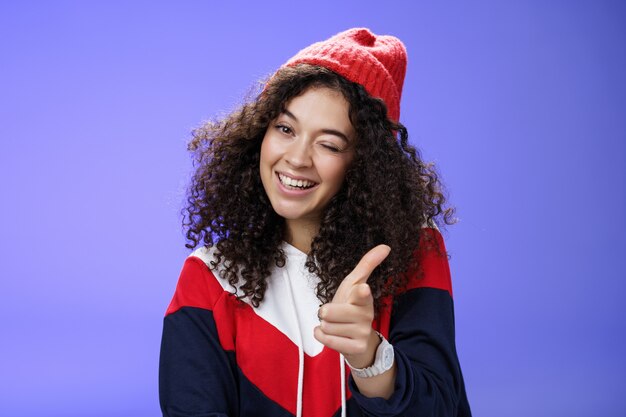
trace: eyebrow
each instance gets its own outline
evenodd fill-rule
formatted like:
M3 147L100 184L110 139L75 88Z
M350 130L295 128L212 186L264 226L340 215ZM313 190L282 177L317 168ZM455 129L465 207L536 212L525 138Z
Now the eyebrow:
M350 142L347 136L343 133L337 130L333 129L321 129L322 133L334 135L340 138L344 141L349 144ZM281 112L295 121L298 122L298 120L295 115L288 110L286 109L285 109Z

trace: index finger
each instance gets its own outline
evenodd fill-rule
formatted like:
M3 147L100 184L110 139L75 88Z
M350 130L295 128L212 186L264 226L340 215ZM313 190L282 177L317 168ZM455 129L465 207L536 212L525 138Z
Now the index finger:
M376 267L381 264L391 251L391 249L388 245L381 244L368 251L361 259L357 265L345 279L354 285L366 282L368 278Z

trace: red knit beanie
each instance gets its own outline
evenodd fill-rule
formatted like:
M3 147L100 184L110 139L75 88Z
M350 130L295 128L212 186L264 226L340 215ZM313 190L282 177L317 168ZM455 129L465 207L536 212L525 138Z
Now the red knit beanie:
M399 122L400 108L400 101L407 63L407 55L405 47L398 38L387 35L375 35L367 28L353 28L338 34L324 41L315 43L303 49L285 63L283 67L292 66L303 63L321 66L331 70L351 81L363 85L368 93L374 97L381 98L387 106L389 119Z

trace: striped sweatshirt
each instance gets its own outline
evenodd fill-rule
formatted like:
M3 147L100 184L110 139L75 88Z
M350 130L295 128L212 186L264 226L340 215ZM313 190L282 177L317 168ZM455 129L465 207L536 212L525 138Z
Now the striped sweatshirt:
M320 303L315 294L317 277L309 273L304 265L307 255L283 241L282 247L287 259L283 267L272 267L264 299L258 308L233 296L234 289L220 275L220 267L209 267L216 248L198 248L185 260L173 298L167 309L164 320L159 369L159 395L163 417L323 417L358 416L465 417L471 415L455 345L454 316L450 273L443 240L438 230L426 228L441 250L442 255L432 247L418 252L420 272L411 276L406 290L384 306L373 323L373 328L386 337L393 346L397 370L394 392L389 399L366 397L360 393L341 354L314 340L313 329L319 324L317 313Z

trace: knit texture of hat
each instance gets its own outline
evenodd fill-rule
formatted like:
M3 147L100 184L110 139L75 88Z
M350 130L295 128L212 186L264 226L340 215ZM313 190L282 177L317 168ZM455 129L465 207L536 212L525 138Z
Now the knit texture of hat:
M396 37L387 35L375 35L367 28L353 28L338 34L324 41L315 43L303 49L285 63L283 67L293 66L304 63L324 67L337 73L349 80L362 85L371 96L381 98L387 106L389 119L399 122L400 110L400 101L407 63L407 56L406 49L402 42Z

